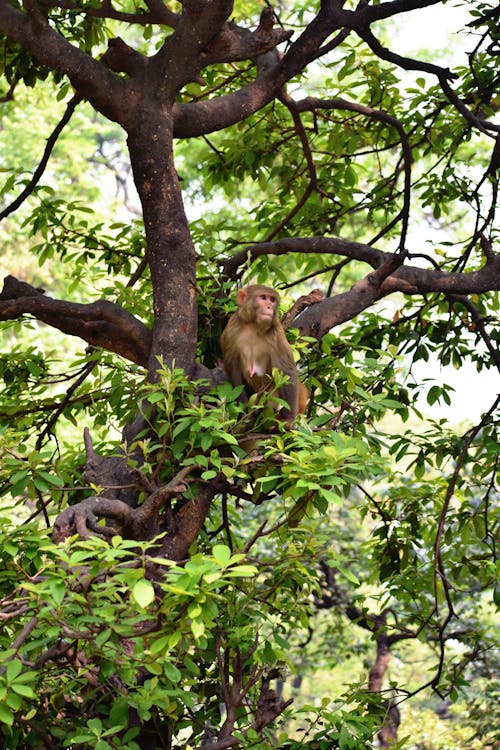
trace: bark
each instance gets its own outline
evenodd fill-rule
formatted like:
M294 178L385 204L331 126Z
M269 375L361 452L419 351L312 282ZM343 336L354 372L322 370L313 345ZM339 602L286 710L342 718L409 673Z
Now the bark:
M391 652L390 648L392 641L390 637L384 632L379 632L376 637L376 656L374 664L370 670L369 675L368 687L371 692L381 693L383 689L384 678L390 663L391 657ZM386 701L386 713L382 727L378 734L379 741L381 747L386 748L390 747L397 742L398 729L400 722L400 712L398 706L393 700Z
M160 485L153 484L143 476L138 468L133 469L128 464L125 456L102 457L94 451L90 434L86 428L84 437L86 453L85 481L92 485L102 487L102 494L90 497L66 509L59 514L54 524L53 535L55 541L61 541L76 533L83 539L95 534L105 539L118 534L128 539L151 540L164 531L166 535L157 549L157 553L177 562L186 559L190 548L206 518L213 496L225 488L219 482L203 483L195 476L191 479L190 474L196 474L196 468L191 466L183 468L167 483ZM140 506L136 507L139 489L143 491L145 498ZM151 570L152 577L157 571Z
M82 304L56 300L45 295L43 291L8 275L4 280L3 290L0 294L0 320L12 320L27 314L33 315L36 319L59 330L70 335L78 336L94 347L99 347L118 354L135 363L146 366L151 348L152 335L150 329L139 320L116 304L103 300L87 304Z
M175 364L189 372L193 370L197 333L197 318L195 277L196 263L195 253L184 209L180 187L173 159L172 138L172 117L171 108L152 103L143 110L148 123L147 132L139 127L129 133L128 142L134 178L142 204L147 246L148 260L152 278L154 321L151 349L148 363L149 377L154 379L160 358L168 365Z

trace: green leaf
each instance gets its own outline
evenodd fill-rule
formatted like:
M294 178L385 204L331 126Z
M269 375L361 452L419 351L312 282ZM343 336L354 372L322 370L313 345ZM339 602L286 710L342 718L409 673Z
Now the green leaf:
M153 586L149 580L141 579L132 587L132 594L135 600L141 607L146 608L155 600L155 594Z
M124 729L128 724L129 720L129 706L127 700L122 697L118 697L113 703L110 710L109 717L113 725Z
M255 566L251 565L242 565L234 568L230 568L224 575L227 577L252 577L258 574L258 570Z
M11 690L8 694L6 700L8 706L14 711L18 711L21 707L23 702L22 700L22 696L13 691L13 685Z
M74 744L82 744L88 742L95 742L96 738L94 734L86 733L85 732L70 737L66 739L64 744L67 748Z
M195 591L191 591L183 587L174 584L162 583L162 588L175 594L187 596L194 596Z
M11 686L12 690L19 695L26 698L35 699L36 695L33 689L30 687L21 683L15 682Z
M9 661L6 668L6 676L9 683L13 681L21 673L23 669L23 665L20 659L14 659Z
M205 626L202 620L195 619L191 621L191 629L196 639L198 639L204 634L205 630Z
M49 586L51 595L53 600L56 605L60 605L63 601L66 594L66 584L62 581L51 581Z
M348 568L340 566L337 561L336 567L341 574L343 576L349 581L356 586L360 586L360 582L357 576Z
M208 481L217 477L218 472L212 469L203 472L201 476L206 481Z
M222 545L218 544L220 545L215 545L212 549L212 553L215 559L221 567L226 567L231 557L231 550L226 545Z
M4 702L0 702L0 722L9 726L12 726L14 719L13 713Z
M173 664L169 662L163 663L163 669L165 674L170 681L176 683L180 682L182 678L182 675L179 669Z
M58 486L63 486L64 482L62 478L58 476L49 473L45 471L40 470L36 473L42 477L50 484Z

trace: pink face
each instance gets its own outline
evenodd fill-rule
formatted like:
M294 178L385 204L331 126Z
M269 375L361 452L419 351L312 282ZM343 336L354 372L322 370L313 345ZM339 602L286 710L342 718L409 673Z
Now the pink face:
M276 295L270 292L261 292L255 295L254 302L257 322L271 321L274 317L276 313L278 303L278 299Z

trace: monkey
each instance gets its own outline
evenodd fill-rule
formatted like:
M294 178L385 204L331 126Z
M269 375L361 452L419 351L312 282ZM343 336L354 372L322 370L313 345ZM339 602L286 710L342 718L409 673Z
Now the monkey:
M280 415L287 423L292 423L297 414L306 412L307 390L300 382L291 347L286 338L284 329L278 317L278 310L280 299L278 293L270 287L256 284L245 287L238 292L237 301L239 308L230 318L220 340L225 371L234 386L243 385L256 394L264 389L269 390L273 388L272 369L276 368L288 376L288 382L279 388L278 396L289 405L283 409Z

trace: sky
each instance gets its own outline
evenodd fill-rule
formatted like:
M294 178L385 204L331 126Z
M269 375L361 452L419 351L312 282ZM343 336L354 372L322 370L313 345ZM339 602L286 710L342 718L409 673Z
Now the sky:
M418 364L413 368L413 375L415 379L433 377L437 383L444 382L452 386L455 390L450 396L452 402L451 407L443 403L429 406L424 396L417 401L418 407L424 415L430 416L434 419L446 418L451 424L468 423L475 424L479 422L481 415L489 409L500 392L500 375L497 370L477 372L474 365L466 363L458 370L451 366L443 368L436 362L434 367L430 368L428 363Z
M462 31L471 18L469 11L464 5L456 6L452 1L444 5L431 6L403 14L398 15L398 24L397 39L394 39L394 50L410 56L421 57L422 49L435 50L437 54L444 51L448 65L450 60L448 48L457 49L457 57L460 44L464 44L465 50L470 51L475 43L475 38L468 33Z

